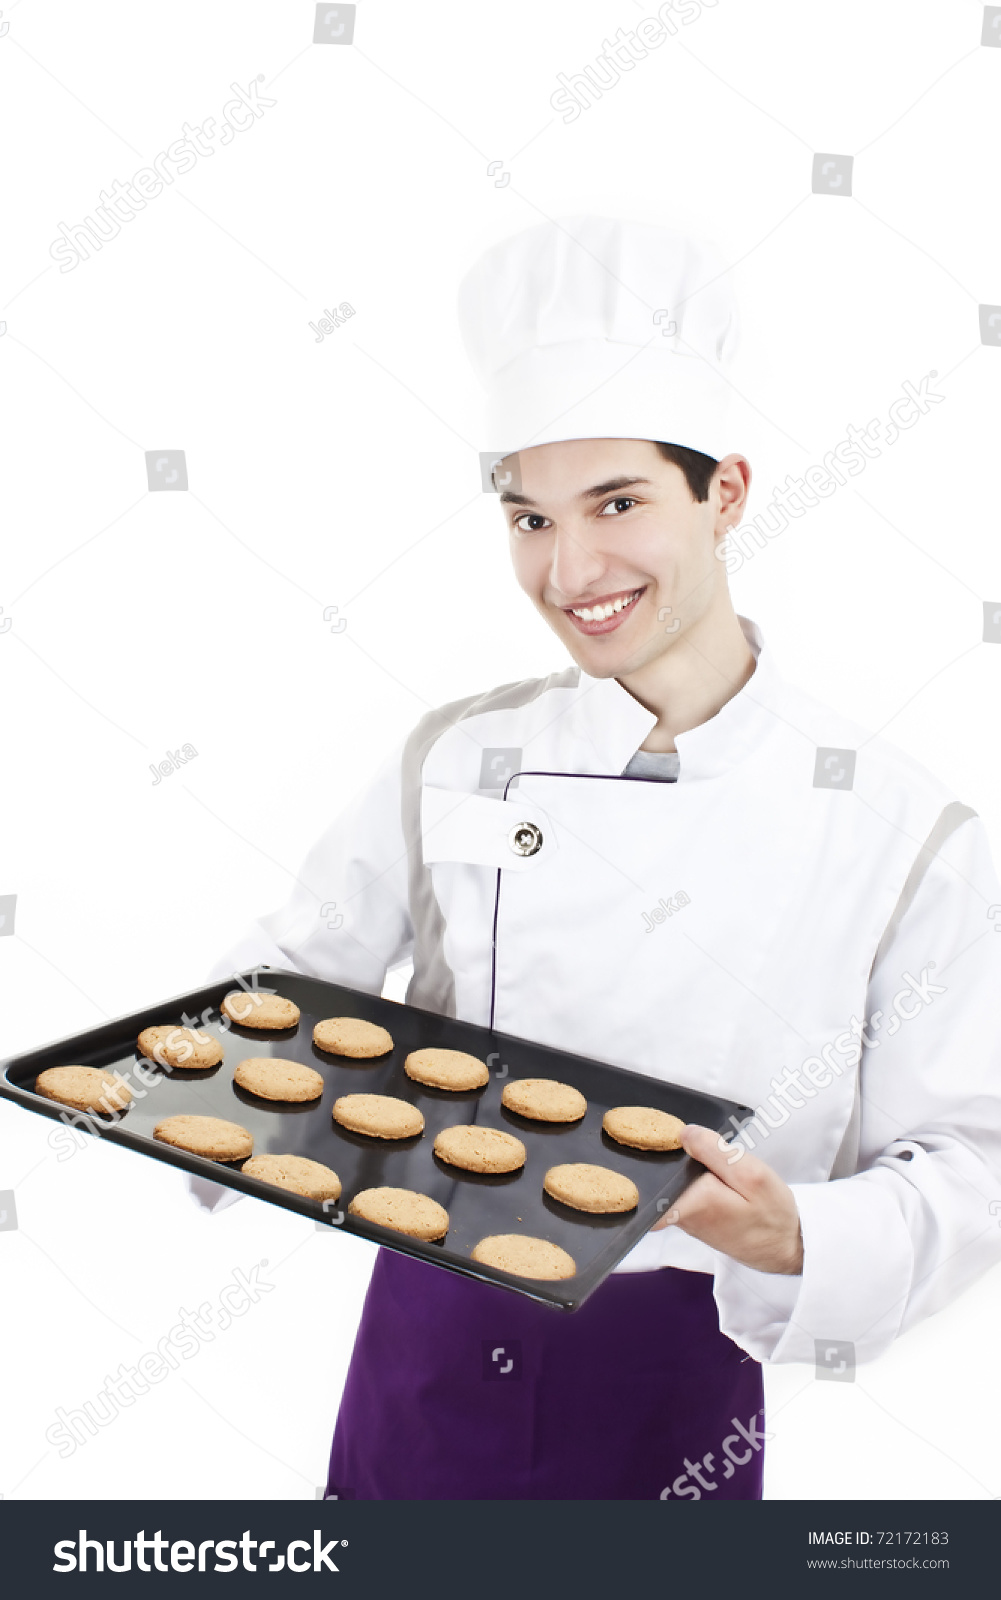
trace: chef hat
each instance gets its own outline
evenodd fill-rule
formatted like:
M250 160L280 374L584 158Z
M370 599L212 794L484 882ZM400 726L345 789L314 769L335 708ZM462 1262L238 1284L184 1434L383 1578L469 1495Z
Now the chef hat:
M482 446L510 452L566 439L607 437L663 440L719 458L730 448L725 427L729 390L724 374L738 338L737 310L716 246L662 227L590 215L549 221L501 241L486 252L462 280L458 296L460 329L470 359L487 392Z

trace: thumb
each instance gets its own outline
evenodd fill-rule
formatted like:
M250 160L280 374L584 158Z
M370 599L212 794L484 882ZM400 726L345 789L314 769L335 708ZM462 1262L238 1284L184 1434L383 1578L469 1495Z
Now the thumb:
M730 1187L740 1189L740 1184L735 1180L734 1169L736 1165L747 1158L747 1152L741 1145L731 1143L725 1135L698 1124L688 1124L681 1131L681 1141L686 1153L701 1163L711 1172Z

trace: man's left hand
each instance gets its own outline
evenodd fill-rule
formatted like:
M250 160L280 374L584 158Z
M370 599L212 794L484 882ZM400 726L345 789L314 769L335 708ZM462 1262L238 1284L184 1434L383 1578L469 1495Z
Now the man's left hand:
M766 1163L735 1145L724 1143L714 1131L698 1125L687 1125L682 1134L682 1144L687 1153L708 1168L683 1192L675 1206L653 1225L652 1232L673 1224L707 1245L758 1271L795 1275L802 1272L803 1248L798 1208L792 1190Z

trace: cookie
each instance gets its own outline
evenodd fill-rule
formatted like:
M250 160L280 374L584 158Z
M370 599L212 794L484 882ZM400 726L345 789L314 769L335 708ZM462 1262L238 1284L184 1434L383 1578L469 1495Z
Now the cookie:
M421 1133L424 1127L424 1115L408 1102L394 1097L371 1094L351 1094L337 1098L333 1106L333 1120L353 1132L386 1139L408 1138Z
M339 1176L328 1167L316 1161L294 1155L261 1154L253 1157L240 1168L242 1172L263 1181L318 1201L339 1199L342 1187Z
M404 1069L407 1075L416 1081L445 1090L462 1091L481 1087L489 1081L489 1071L485 1063L478 1058L460 1051L433 1047L412 1052L405 1058Z
M209 1159L226 1162L245 1159L253 1154L253 1138L249 1131L237 1124L223 1119L199 1115L177 1115L165 1119L154 1127L153 1136L160 1141Z
M549 1122L569 1122L579 1120L587 1111L587 1102L583 1095L573 1087L555 1080L539 1078L515 1079L506 1084L502 1093L502 1104L508 1109L531 1119Z
M159 1064L175 1069L200 1070L217 1065L224 1059L224 1051L220 1042L209 1034L173 1024L147 1027L140 1032L137 1043L141 1053Z
M79 1111L109 1115L124 1111L132 1101L132 1093L127 1083L103 1069L77 1065L69 1065L45 1069L35 1080L35 1092L44 1097L72 1107Z
M603 1118L602 1125L604 1131L619 1143L643 1150L658 1151L676 1150L681 1148L681 1133L686 1124L679 1118L656 1108L640 1106L621 1106L607 1110Z
M250 1057L241 1061L234 1071L234 1081L249 1092L269 1100L292 1102L313 1100L322 1094L324 1081L320 1073L295 1061L272 1057Z
M576 1264L571 1255L560 1247L546 1240L526 1235L504 1234L486 1237L478 1242L471 1253L471 1260L517 1275L537 1279L562 1279L575 1276Z
M543 1187L550 1196L575 1209L592 1213L618 1213L634 1209L639 1203L639 1192L632 1180L606 1167L585 1163L569 1163L552 1167L546 1172Z
M522 1141L503 1131L472 1125L460 1125L442 1130L435 1139L433 1149L436 1156L454 1166L479 1173L503 1173L517 1170L525 1164L526 1149Z
M300 1009L292 1002L278 995L263 994L257 991L237 990L226 995L220 1005L220 1010L226 1017L244 1027L259 1030L283 1030L296 1025L300 1017Z
M313 1042L320 1049L333 1054L360 1059L366 1059L384 1055L393 1049L394 1043L392 1036L385 1028L358 1018L343 1017L323 1019L314 1026Z
M449 1228L449 1217L446 1209L429 1197L407 1189L391 1187L375 1187L359 1192L352 1200L348 1208L350 1214L426 1241L432 1241L444 1237Z

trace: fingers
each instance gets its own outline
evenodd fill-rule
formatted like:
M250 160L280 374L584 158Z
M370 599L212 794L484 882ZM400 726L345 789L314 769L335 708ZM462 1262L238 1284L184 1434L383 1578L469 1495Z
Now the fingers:
M752 1199L766 1187L771 1176L771 1170L764 1162L745 1151L742 1147L733 1145L713 1130L691 1123L683 1129L681 1137L683 1146L687 1153L700 1162L724 1184L746 1199Z
M675 1224L686 1230L691 1226L697 1231L700 1226L721 1219L724 1212L732 1216L734 1204L739 1212L744 1204L765 1197L776 1178L766 1164L737 1146L733 1146L713 1130L691 1123L682 1130L682 1144L686 1152L709 1170L697 1177L649 1231L655 1231Z
M709 1169L696 1178L651 1230L673 1225L717 1251L760 1271L798 1275L802 1271L803 1249L798 1209L792 1189L762 1161L744 1152L740 1160L731 1164L732 1148L711 1129L689 1124L682 1132L682 1145L688 1154Z
M665 1212L649 1231L658 1231L671 1225L682 1225L698 1211L710 1197L712 1187L722 1182L730 1189L737 1188L730 1180L729 1171L733 1164L747 1154L739 1147L733 1147L712 1130L692 1123L682 1130L682 1145L686 1152L711 1170L695 1179L670 1209ZM713 1171L714 1163L719 1175Z
M714 1174L704 1173L698 1177L668 1209L650 1231L654 1231L670 1225L684 1225L693 1218L703 1215L708 1207L712 1207L714 1199L726 1191Z

